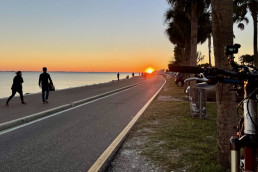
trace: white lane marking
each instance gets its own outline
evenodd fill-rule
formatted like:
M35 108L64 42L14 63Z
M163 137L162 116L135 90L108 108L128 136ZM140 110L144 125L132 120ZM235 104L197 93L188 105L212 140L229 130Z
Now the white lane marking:
M108 94L110 94L110 95L114 92L118 92L129 89L130 88L132 88L145 83L150 82L150 80L146 80L148 81L145 81L134 84L120 88L106 92L101 94L97 95L84 99L73 102L70 104L77 104L79 102L87 100L101 96Z
M89 87L94 86L107 84L112 83L112 81L108 81L106 82L105 82L94 84L85 85L72 87L60 89L56 89L56 91L64 91L72 89L82 88L85 87ZM32 95L41 94L41 92L33 92L35 93L30 93L26 94L26 92L23 96L25 97L26 95L26 97ZM6 99L9 97L1 97L0 100ZM19 95L15 95L15 97L19 97ZM124 80L126 79L122 79L120 80ZM146 82L145 80L144 82ZM133 83L132 85L134 85ZM122 88L124 88L123 86Z
M151 81L149 80L141 82L124 87L110 91L100 94L80 100L73 102L69 104L64 105L50 109L40 112L23 117L16 119L3 123L0 124L0 131L8 129L16 126L21 125L28 122L33 121L37 119L42 118L45 116L49 116L51 112L53 114L63 110L68 109L71 107L74 107L84 103L89 102L92 100L96 100L96 99L110 95L117 92L122 92L120 91L124 90L135 87L135 86L140 85ZM20 122L22 121L27 121L25 122ZM33 118L32 120L30 119ZM44 115L45 114L47 115ZM6 129L3 129L4 128Z
M46 116L32 121L27 123L22 124L8 129L0 131L0 136L7 133L18 129L32 124L46 119L49 118L53 117L57 115L59 115L65 112L67 112L80 107L97 101L114 95L124 92L137 87L142 85L142 84L150 82L150 80L144 82L143 83L126 89L109 95L93 100L70 108L53 114L51 115Z
M166 84L166 80L163 78L165 81L163 85L161 87L155 94L143 107L136 115L131 121L123 130L109 146L101 155L95 162L88 171L89 172L96 172L100 171L101 168L110 156L112 153L123 140L128 133L135 124L139 118L147 108L154 99L158 94L164 86Z

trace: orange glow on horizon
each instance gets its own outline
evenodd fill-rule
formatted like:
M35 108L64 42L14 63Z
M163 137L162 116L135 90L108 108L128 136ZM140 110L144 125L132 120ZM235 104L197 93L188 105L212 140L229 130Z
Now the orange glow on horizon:
M42 71L42 67L47 67L49 72L52 71L56 71L79 72L127 72L131 73L133 72L138 73L143 72L147 72L146 69L150 67L154 70L153 68L162 69L167 67L166 60L161 63L155 57L149 59L149 60L146 64L146 57L143 53L142 59L134 60L136 58L135 55L124 55L122 59L117 56L108 56L104 58L100 56L94 56L93 54L85 57L75 56L74 58L71 56L65 56L48 57L47 55L43 55L39 57L34 58L34 56L32 55L26 57L18 56L11 56L6 54L6 58L4 60L1 59L0 71ZM123 56L120 53L119 56Z
M151 50L147 50L134 52L104 52L105 54L103 56L103 52L66 52L65 50L62 52L55 52L51 53L42 51L36 52L28 51L24 52L17 53L8 51L6 52L1 52L4 58L0 57L1 60L0 71L42 71L42 67L47 67L49 72L52 71L82 72L127 72L131 73L133 72L137 73L146 72L146 69L150 67L154 70L155 69L165 69L167 66L167 57L166 52L159 54L162 58L158 58Z
M150 74L154 71L156 71L152 68L150 67L146 69L145 72Z

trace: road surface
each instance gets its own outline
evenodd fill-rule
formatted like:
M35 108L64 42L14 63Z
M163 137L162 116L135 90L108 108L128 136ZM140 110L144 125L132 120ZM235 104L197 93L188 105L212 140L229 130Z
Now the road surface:
M96 101L90 102L76 108L60 113L48 118L39 121L0 135L0 171L63 171L87 171L103 152L112 142L117 136L127 125L137 113L146 103L160 88L165 82L162 77L158 76L145 83L127 90L123 91Z

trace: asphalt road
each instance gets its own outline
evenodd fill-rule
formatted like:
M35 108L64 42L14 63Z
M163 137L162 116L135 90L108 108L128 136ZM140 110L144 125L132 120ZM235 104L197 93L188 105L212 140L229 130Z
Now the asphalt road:
M156 92L163 84L165 80L158 76L143 84L133 88L85 105L59 114L51 117L0 135L0 172L11 171L63 171L87 171L103 152L132 119L137 113Z

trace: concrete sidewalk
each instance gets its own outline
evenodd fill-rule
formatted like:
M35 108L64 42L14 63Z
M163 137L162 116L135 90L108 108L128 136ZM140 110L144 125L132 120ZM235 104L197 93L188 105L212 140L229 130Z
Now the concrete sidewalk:
M26 95L24 98L26 104L21 104L20 98L18 97L13 98L9 103L9 107L5 106L6 99L0 99L0 125L4 123L18 119L25 118L30 115L44 112L45 113L53 113L68 108L67 105L73 106L76 101L75 105L82 103L80 100L84 100L91 97L115 90L119 89L146 81L140 77L133 77L135 78L121 80L119 81L114 81L107 83L88 86L74 88L62 90L58 91L50 92L49 99L49 104L42 104L41 93L30 95ZM64 108L56 108L62 106ZM27 122L26 120L21 123ZM11 90L10 93L11 95ZM1 126L0 129L1 131Z

